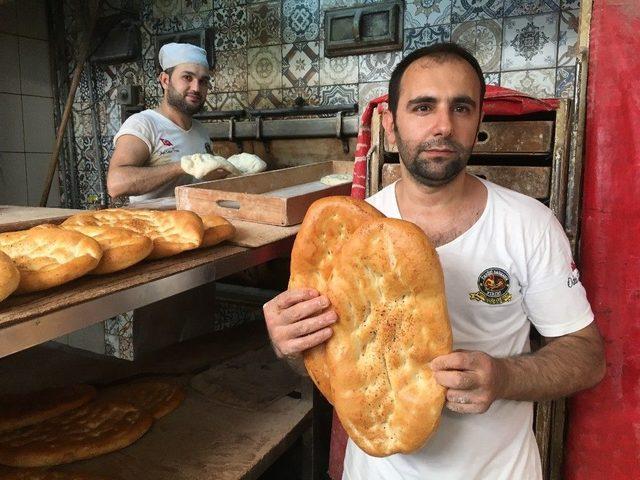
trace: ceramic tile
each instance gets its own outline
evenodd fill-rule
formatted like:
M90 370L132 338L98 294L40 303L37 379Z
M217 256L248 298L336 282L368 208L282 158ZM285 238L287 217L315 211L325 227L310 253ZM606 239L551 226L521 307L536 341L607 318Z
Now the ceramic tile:
M288 44L282 45L282 80L284 88L291 87L317 86L319 82L319 42L306 42L304 43Z
M48 29L47 25L45 0L21 0L16 2L17 8L17 34L23 36L43 40L48 40Z
M378 53L363 55L359 56L359 82L385 81L389 80L394 69L400 61L402 57L402 52L387 52L383 53Z
M182 0L182 13L199 13L211 10L213 9L213 0Z
M580 0L560 0L561 2L561 8L571 10L580 8Z
M404 17L404 28L420 28L426 25L432 26L435 25L451 23L452 0L410 0L406 2Z
M247 61L247 49L240 49L238 50L231 50L219 52L217 56L217 63L216 68L213 74L214 92L227 92L247 90L247 78L248 74Z
M217 110L217 95L215 92L209 91L206 96L205 99L205 103L202 110L204 112Z
M297 105L296 100L300 97L305 101L304 105L311 106L318 105L320 104L319 87L303 86L302 87L290 88L283 88L282 93L283 107L292 107Z
M502 25L500 21L490 19L478 21L476 27L476 42L474 51L474 55L480 64L481 68L486 71L498 70L500 66L502 46Z
M25 154L21 152L0 152L0 205L18 205L23 206L27 205L28 200L27 181Z
M318 38L320 27L319 5L318 0L283 0L282 5L282 37L284 42L291 43L316 40Z
M559 13L505 19L504 23L502 51L502 70L532 69L555 66L557 51L557 37Z
M153 17L158 18L173 16L181 12L181 0L153 0Z
M382 95L388 93L388 82L375 82L371 83L359 83L359 92L358 96L359 100L359 112L364 112L367 105L369 101Z
M270 2L266 3L260 3L247 6L248 24L248 47L255 47L281 43L281 29L280 2Z
M249 107L252 109L270 109L282 107L282 89L272 89L270 90L249 91L248 94Z
M49 44L45 41L23 37L19 37L20 65L21 88L23 94L49 97L53 97L51 86L49 54Z
M485 84L488 85L500 85L500 73L498 72L485 72L484 74Z
M344 84L357 83L359 78L358 73L358 56L344 56L328 58L324 56L324 45L322 42L320 45L320 76L319 74L320 85L325 85Z
M48 171L51 158L51 154L47 153L25 153L27 180L28 204L34 206L38 206L43 192L45 181ZM52 182L47 204L47 207L60 207L60 193L58 172L57 169Z
M419 48L443 42L449 41L451 33L451 25L439 25L432 27L426 26L422 28L410 29L406 29L404 32L404 53L405 57L409 53Z
M244 48L247 43L247 21L246 6L234 6L236 7L221 8L214 11L215 43L216 50L226 50Z
M574 66L569 67L558 67L556 75L555 96L559 98L573 98L575 94L576 71Z
M248 3L253 3L249 0L250 1L244 0L213 0L213 6L215 9L223 7L231 7L245 5Z
M451 19L452 23L461 23L471 20L475 20L487 18L498 18L503 16L503 7L504 0L454 0Z
M16 1L0 2L0 33L13 34L17 34L17 10Z
M339 105L354 104L358 103L358 86L356 83L351 85L340 85L322 86L319 91L320 99L320 103L323 105Z
M24 152L24 139L23 116L22 99L25 98L18 95L0 93L0 111L4 113L0 117L0 150L10 152Z
M249 72L248 79L248 90L256 90L281 88L282 84L282 52L280 46L267 47L251 49L248 50L248 68Z
M512 72L501 72L501 85L505 87L520 91L539 98L550 98L555 96L555 80L556 68L550 68L548 69L531 70Z
M504 9L504 16L507 17L522 15L533 15L551 12L558 11L560 7L560 0L505 0Z
M8 93L21 94L21 89L19 43L19 37L11 35L0 33L0 65L2 65L2 69L0 72L0 93ZM0 15L3 13L0 8Z
M248 94L245 90L241 92L233 92L217 94L216 101L217 109L225 111L228 110L239 110L244 109L248 107Z
M214 14L212 10L189 14L183 14L180 19L181 30L192 30L206 28L212 26L214 22Z
M558 55L557 62L558 66L566 66L575 65L578 53L578 38L579 20L580 10L573 10L571 11L562 11L560 14L560 23L558 45Z

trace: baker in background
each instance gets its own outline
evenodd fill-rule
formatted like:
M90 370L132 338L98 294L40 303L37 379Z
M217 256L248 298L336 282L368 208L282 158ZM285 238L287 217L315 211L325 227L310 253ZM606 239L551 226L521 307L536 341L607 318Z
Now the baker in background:
M107 179L107 189L111 197L129 196L131 202L170 196L174 196L174 187L191 183L196 179L200 180L211 180L226 177L230 172L213 164L211 169L200 168L196 171L182 168L181 157L189 155L211 153L210 138L204 126L192 117L202 109L210 86L210 72L205 50L191 44L169 43L160 48L159 60L162 70L159 80L165 93L158 109L148 109L133 115L124 122L114 139L115 149L110 161Z
M364 453L351 439L348 443L344 464L343 480L420 480L425 479L542 480L540 456L533 432L533 402L563 397L592 386L603 378L605 371L604 349L564 231L550 210L536 200L466 173L466 166L476 140L482 114L485 83L479 63L469 52L455 44L439 44L416 50L403 59L393 71L389 84L389 110L384 114L383 125L390 140L398 145L401 162L401 179L366 200L388 217L405 219L421 227L435 245L443 268L455 352L432 359L430 366L437 382L448 389L440 426L426 445L416 452L377 458ZM267 328L277 354L295 362L304 351L330 339L332 332L331 325L338 320L327 297L310 288L284 291L264 306ZM531 354L528 335L532 326L546 339L545 345Z

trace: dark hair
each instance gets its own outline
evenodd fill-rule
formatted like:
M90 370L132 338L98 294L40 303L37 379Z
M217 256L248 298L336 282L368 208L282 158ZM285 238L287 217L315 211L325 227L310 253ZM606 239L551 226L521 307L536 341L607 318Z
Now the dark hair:
M400 85L403 74L410 65L417 60L424 57L432 57L438 60L443 60L449 57L457 57L467 62L476 72L481 85L480 94L480 108L482 104L486 88L485 82L481 67L475 57L465 48L455 43L448 42L436 44L418 49L403 58L393 71L389 82L388 93L388 102L389 108L395 117L397 109L400 93Z

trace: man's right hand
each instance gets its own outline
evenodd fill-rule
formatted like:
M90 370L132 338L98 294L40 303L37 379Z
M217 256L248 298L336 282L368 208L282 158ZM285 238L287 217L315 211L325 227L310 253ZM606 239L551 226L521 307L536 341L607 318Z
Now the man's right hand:
M323 343L331 337L332 333L331 325L337 321L337 315L333 310L329 309L330 303L327 297L312 289L295 289L285 291L265 304L263 308L267 329L276 353L280 357L297 357L304 351Z

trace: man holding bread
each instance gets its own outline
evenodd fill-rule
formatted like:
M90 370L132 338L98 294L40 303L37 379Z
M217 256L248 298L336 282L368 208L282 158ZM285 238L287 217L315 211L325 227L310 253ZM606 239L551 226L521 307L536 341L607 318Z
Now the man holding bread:
M191 183L195 179L211 180L227 176L230 172L214 162L181 162L182 157L197 154L211 153L210 138L204 126L192 117L202 109L210 84L209 67L205 50L191 44L169 43L160 48L159 59L162 70L159 79L164 91L163 99L157 109L149 109L131 116L123 124L114 139L115 149L110 161L107 179L107 186L110 197L129 196L132 202L149 199L173 196L175 186Z
M562 228L550 210L536 200L470 175L465 170L481 123L485 82L478 61L461 46L445 43L419 49L406 56L394 70L389 85L389 107L382 120L389 139L398 146L401 162L401 179L366 200L388 217L403 219L420 226L435 246L442 266L450 321L453 333L454 352L434 358L429 365L437 382L447 388L446 405L438 428L425 446L413 453L371 457L349 439L344 465L343 480L433 479L438 480L538 480L542 478L540 458L532 429L534 401L560 398L592 386L602 379L605 369L603 345ZM312 289L296 289L283 292L264 306L265 319L276 354L298 364L303 352L330 339L337 317L327 297ZM531 325L546 339L545 346L531 354L529 336Z

